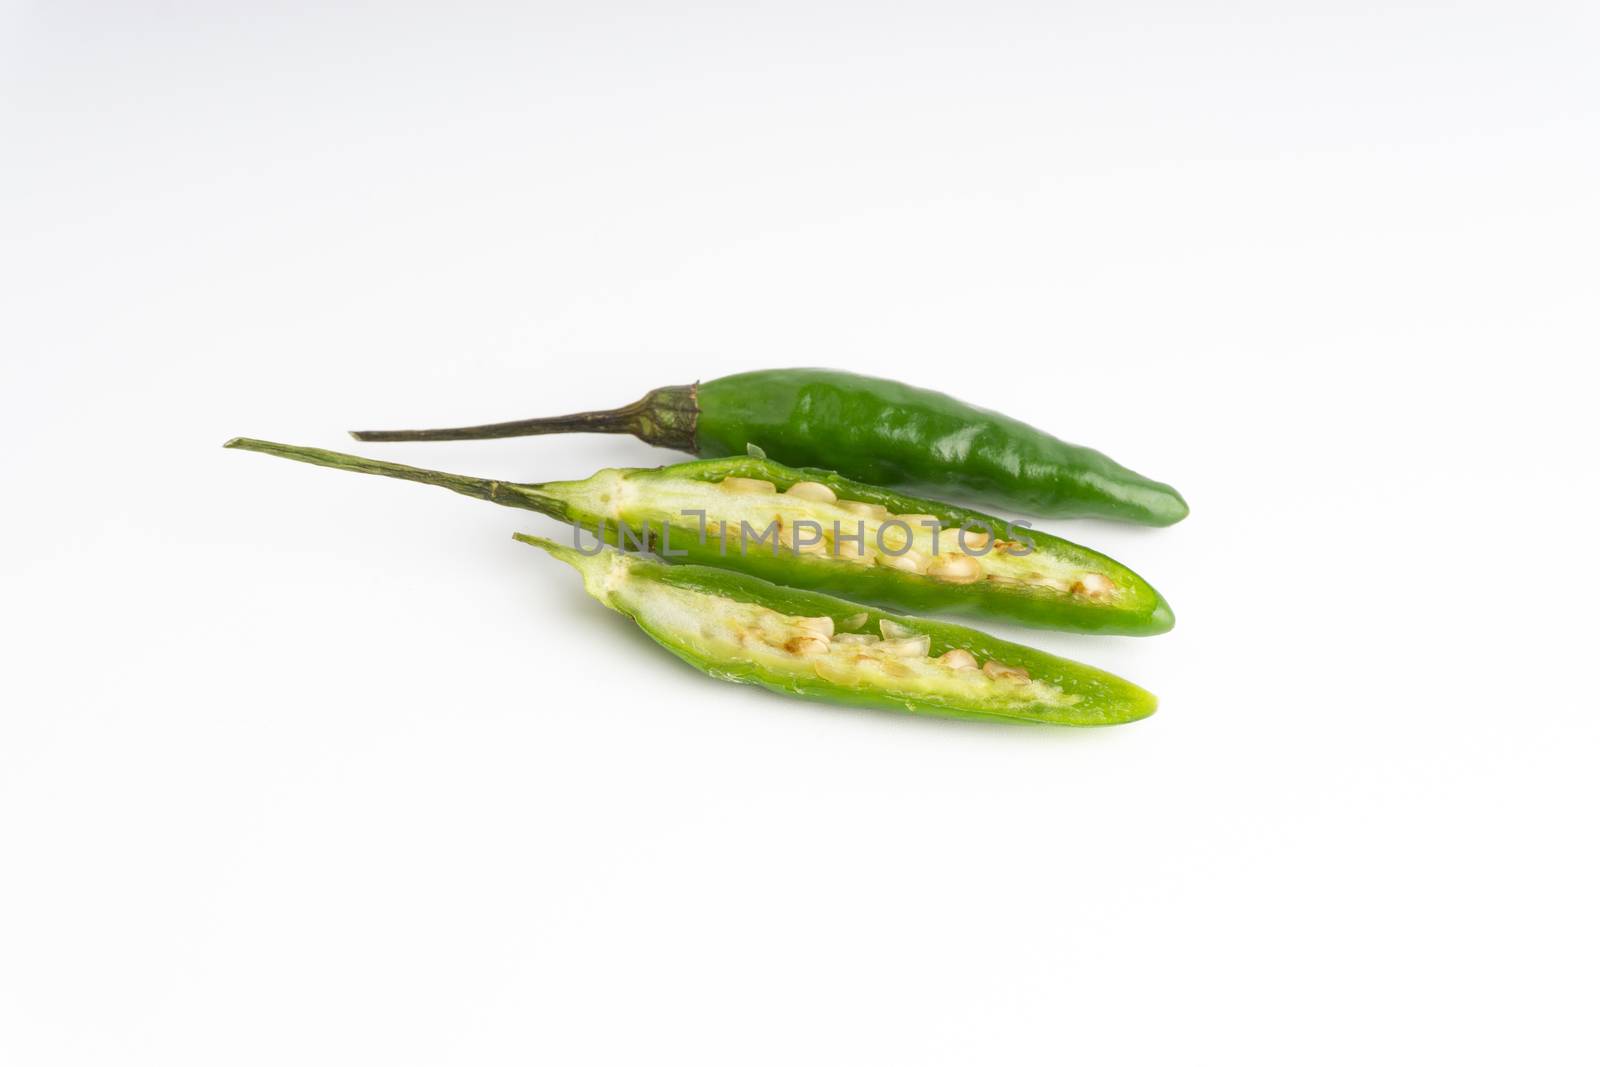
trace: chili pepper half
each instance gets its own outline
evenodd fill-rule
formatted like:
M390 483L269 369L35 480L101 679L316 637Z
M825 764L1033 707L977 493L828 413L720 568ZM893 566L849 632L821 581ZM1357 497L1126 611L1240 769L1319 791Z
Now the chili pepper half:
M654 641L708 675L806 698L970 719L1021 721L1076 726L1110 725L1141 719L1155 712L1156 697L1115 675L961 626L886 614L822 594L781 587L755 577L694 565L673 566L603 547L593 556L539 537L517 533L517 539L541 548L579 570L589 595L634 620Z
M1057 537L953 505L901 495L820 470L797 470L756 456L696 461L658 468L608 468L584 480L521 484L444 473L322 450L240 438L227 445L328 467L439 485L461 494L538 512L583 527L608 543L654 551L670 559L739 571L783 584L913 612L959 612L1053 629L1137 635L1161 634L1173 626L1172 610L1156 590L1132 570L1106 556Z
M1188 515L1188 505L1174 488L1131 471L1098 451L1068 443L1013 418L965 403L945 394L884 379L822 369L750 371L694 385L657 388L633 404L610 410L452 429L353 432L362 441L464 440L576 432L629 433L648 443L710 457L745 454L751 444L790 465L825 467L869 483L906 487L942 494L952 490L1018 512L1049 517L1094 516L1159 526L1173 524Z

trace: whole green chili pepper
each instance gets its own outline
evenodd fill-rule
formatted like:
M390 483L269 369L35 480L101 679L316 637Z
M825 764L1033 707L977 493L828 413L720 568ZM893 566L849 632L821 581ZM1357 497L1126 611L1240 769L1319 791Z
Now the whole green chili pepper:
M575 432L630 433L648 443L710 457L745 454L751 444L790 465L828 468L869 483L913 488L942 495L952 490L1008 509L1050 517L1093 516L1160 526L1176 523L1188 514L1188 506L1176 489L1133 472L1098 451L1068 443L1003 414L969 405L945 394L884 379L816 368L746 372L694 385L657 388L633 404L610 410L453 429L353 432L362 441L459 440Z
M970 719L1021 721L1076 726L1110 725L1145 718L1157 708L1155 696L1114 675L958 625L890 615L821 594L786 588L749 576L695 565L671 566L604 547L595 556L536 537L517 533L517 539L541 548L578 569L591 596L634 620L656 642L710 676L813 699Z
M438 485L469 496L538 512L578 525L610 543L656 551L672 560L736 570L775 582L913 612L959 612L1054 629L1136 635L1163 633L1174 625L1171 609L1157 591L1136 573L1111 558L1046 533L952 505L902 495L819 470L798 470L755 456L696 461L666 467L603 469L585 480L521 484L437 472L335 452L236 438L227 445L329 467Z

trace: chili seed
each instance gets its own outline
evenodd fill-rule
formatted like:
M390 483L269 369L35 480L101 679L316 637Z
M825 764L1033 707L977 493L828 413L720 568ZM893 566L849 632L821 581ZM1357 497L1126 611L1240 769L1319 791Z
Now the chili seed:
M957 670L977 670L977 662L970 652L959 648L953 648L937 658L937 662L949 668Z
M940 555L927 568L927 576L950 582L965 583L977 581L982 575L982 568L976 558L960 553Z
M901 571L920 574L924 572L928 565L927 557L916 550L911 549L898 556L884 554L877 557L878 563L889 568Z
M1019 682L1029 680L1029 675L1025 668L1009 666L990 659L983 666L983 672L991 678L998 680L1015 681Z
M825 502L834 502L837 498L836 493L827 485L813 481L801 481L793 484L785 491L786 495L794 496L803 499Z
M817 617L799 617L794 619L793 626L807 633L832 638L835 628L833 619L828 616L819 616Z
M921 658L927 656L931 645L931 639L927 634L914 637L881 642L878 647L887 654L903 658Z
M785 650L798 655L816 655L825 653L829 650L830 644L826 638L810 634L802 634L788 640L784 646Z
M761 493L776 494L776 484L766 480L731 476L725 478L719 483L722 488L731 492L748 493Z

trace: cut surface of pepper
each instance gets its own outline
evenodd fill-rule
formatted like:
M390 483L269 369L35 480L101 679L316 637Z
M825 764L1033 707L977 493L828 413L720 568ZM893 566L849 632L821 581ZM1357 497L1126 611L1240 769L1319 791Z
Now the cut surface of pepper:
M1158 634L1173 627L1173 612L1159 593L1135 572L1107 556L1040 531L941 502L909 497L820 470L800 470L750 456L689 462L661 468L609 468L576 482L510 483L437 472L329 451L237 438L228 445L318 465L439 485L462 494L539 512L574 524L612 545L653 549L672 561L734 570L779 583L917 613L955 612L1054 629L1134 635Z
M1156 698L1134 684L1103 671L954 624L890 615L822 594L778 586L755 577L694 565L675 566L603 547L593 556L540 537L517 533L517 539L540 548L578 570L591 597L633 619L654 641L708 675L811 699L958 718L1081 726L1110 725L1138 720L1155 712Z
M575 432L631 433L648 443L710 457L744 455L752 445L791 466L827 468L863 482L973 498L1018 513L1054 517L1092 516L1165 527L1186 517L1189 506L1172 486L1142 476L1095 450L1063 441L1016 419L966 403L948 395L886 379L826 369L774 369L737 374L693 385L657 388L635 403L616 409L451 429L353 432L363 441L460 440Z

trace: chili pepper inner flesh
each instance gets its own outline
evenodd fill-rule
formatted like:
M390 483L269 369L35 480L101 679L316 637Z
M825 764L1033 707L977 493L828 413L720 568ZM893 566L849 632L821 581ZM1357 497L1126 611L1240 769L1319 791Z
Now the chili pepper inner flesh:
M1155 710L1154 697L1115 676L956 625L885 615L825 595L778 588L758 579L692 566L673 567L606 548L591 556L540 538L517 534L518 539L542 548L580 570L590 595L631 618L658 643L713 676L804 696L948 716L1079 725L1102 725L1139 719Z
M654 583L630 583L615 592L612 600L648 631L690 640L705 654L760 666L772 675L802 681L815 676L845 686L871 686L891 696L965 704L981 701L995 708L1022 710L1038 705L1072 706L1083 698L1030 678L1024 669L1004 665L987 673L975 666L953 666L929 654L929 641L912 638L888 639L865 633L827 634L833 626L817 627L817 617L790 616L764 607Z
M703 513L706 539L737 550L742 536L746 552L769 527L774 529L779 550L864 566L879 566L955 584L989 581L1114 605L1128 592L1105 574L994 534L980 526L965 529L945 527L936 516L923 513L897 514L878 504L837 498L821 499L779 490L774 483L731 476L715 483L691 478L655 477L645 484L621 478L577 495L556 494L579 509L632 525L659 528L662 523L699 530L698 516ZM828 488L816 482L798 482L797 486Z

